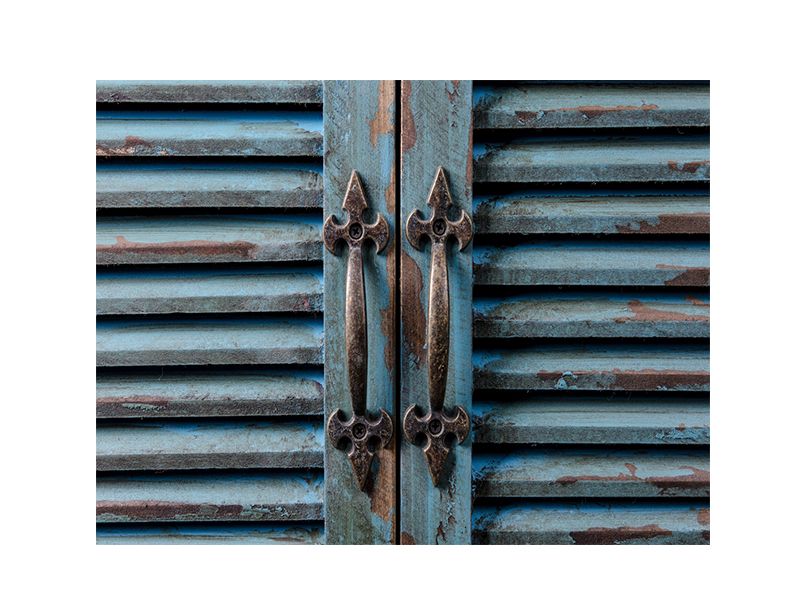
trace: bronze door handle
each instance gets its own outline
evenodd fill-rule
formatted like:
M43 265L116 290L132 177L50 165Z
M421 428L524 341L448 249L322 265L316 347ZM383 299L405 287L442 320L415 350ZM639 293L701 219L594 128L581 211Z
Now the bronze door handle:
M383 251L389 241L389 229L385 218L379 214L374 224L364 224L363 214L368 207L359 175L353 170L342 207L348 213L348 220L341 226L332 215L328 216L323 228L323 240L330 253L337 254L337 243L344 240L349 247L346 288L345 331L346 364L353 416L345 421L345 415L338 409L332 412L327 423L327 432L331 443L338 448L346 438L352 443L348 455L360 489L364 488L374 455L369 446L370 440L377 438L384 448L391 440L393 427L390 415L382 408L377 419L371 419L367 411L367 343L366 310L363 265L363 244L368 239L374 242L378 254Z
M469 417L463 407L457 404L455 416L448 416L443 409L448 375L450 332L449 286L446 251L447 238L454 236L459 244L459 251L463 251L473 238L473 224L468 214L462 210L458 221L449 221L448 214L452 201L443 168L439 167L427 200L433 214L426 222L417 210L410 214L406 224L406 235L412 246L419 251L422 236L427 236L431 239L432 253L428 313L427 335L430 412L423 416L416 403L409 407L403 418L403 431L409 442L414 443L417 437L422 435L427 439L423 448L434 487L438 485L449 451L444 439L449 435L455 435L460 445L465 441L470 429Z

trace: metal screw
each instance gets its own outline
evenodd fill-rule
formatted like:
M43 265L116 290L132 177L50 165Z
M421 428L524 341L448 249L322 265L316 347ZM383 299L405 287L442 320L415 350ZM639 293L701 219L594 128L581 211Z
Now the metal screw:
M363 234L363 230L360 224L355 223L350 226L349 230L349 234L351 238L355 240L360 239Z
M360 440L364 438L366 434L366 428L364 424L358 423L353 426L353 434L356 439Z
M442 423L438 419L434 419L429 422L428 428L430 432L435 435L439 434L442 430Z
M445 233L446 229L446 222L442 219L436 219L433 224L433 230L436 235L441 235Z

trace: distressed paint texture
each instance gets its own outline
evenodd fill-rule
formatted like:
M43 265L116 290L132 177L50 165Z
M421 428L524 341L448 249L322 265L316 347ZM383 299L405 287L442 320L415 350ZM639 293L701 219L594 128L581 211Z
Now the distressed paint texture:
M220 103L264 103L319 104L322 100L322 82L313 80L275 80L269 81L249 80L212 81L194 80L171 81L155 80L128 80L102 81L98 80L96 84L96 103Z
M402 81L401 86L401 220L403 225L416 208L427 219L431 209L425 203L439 165L444 168L453 199L452 218L463 210L472 213L471 137L472 81ZM438 487L434 489L422 449L403 440L401 452L401 544L469 544L471 531L471 443L469 439L451 451ZM400 416L414 402L426 411L428 407L427 351L425 347L431 254L430 243L424 241L420 250L415 250L403 234L401 269L401 326L402 332L401 403ZM452 411L456 403L471 413L471 321L472 245L459 253L456 241L449 241L447 248L447 262L450 286L450 350L445 409Z
M379 448L363 492L359 489L346 453L335 448L325 439L325 493L326 519L325 538L327 544L395 544L396 503L395 468L398 429L395 392L394 332L396 229L394 209L395 129L395 82L365 81L324 81L323 121L325 142L324 161L325 200L324 219L333 214L341 224L345 219L342 204L352 170L356 170L360 176L370 210L365 215L366 222L373 222L379 212L388 222L390 235L387 249L377 256L373 244L366 244L364 251L364 277L367 307L367 359L368 369L367 400L368 412L374 415L383 407L393 418L395 438L387 448ZM348 417L352 414L345 362L344 327L347 250L342 246L337 257L326 251L324 257L326 358L325 365L325 417L340 408Z

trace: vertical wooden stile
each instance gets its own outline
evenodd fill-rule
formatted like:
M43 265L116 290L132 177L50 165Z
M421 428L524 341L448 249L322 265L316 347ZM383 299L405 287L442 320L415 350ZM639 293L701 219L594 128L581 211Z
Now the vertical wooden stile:
M401 238L401 382L399 420L412 403L427 408L429 404L428 394L426 333L431 255L430 242L426 239L420 252L411 246L404 232L406 220L416 208L428 219L431 210L426 201L439 165L444 168L453 200L452 217L460 214L462 209L472 216L472 81L402 81L400 107L401 115L401 204L399 229L403 231ZM401 447L401 530L399 542L403 544L469 544L471 540L471 432L466 441L452 449L438 487L434 487L422 449L404 441ZM451 239L446 247L450 292L450 347L445 410L452 412L456 405L460 405L471 415L472 393L472 244L459 253L457 243Z
M360 176L370 210L364 215L367 222L375 222L376 214L381 213L389 223L390 236L387 248L379 256L371 242L364 247L364 275L367 309L368 358L367 411L373 416L383 407L392 417L395 433L387 448L378 448L364 492L359 489L346 453L333 447L326 436L324 454L325 476L325 544L391 544L395 541L396 497L395 469L398 428L395 387L395 298L397 230L395 217L395 81L325 81L323 91L324 167L324 219L333 214L341 224L346 220L342 205L352 170L356 170ZM338 257L324 250L325 356L325 420L336 409L342 409L349 418L352 413L345 362L345 344L344 327L347 248L340 244Z

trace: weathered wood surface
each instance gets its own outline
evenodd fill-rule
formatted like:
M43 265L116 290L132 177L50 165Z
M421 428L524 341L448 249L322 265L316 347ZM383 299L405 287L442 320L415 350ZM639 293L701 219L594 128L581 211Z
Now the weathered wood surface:
M710 152L708 140L643 139L627 140L575 140L521 139L510 142L478 143L474 144L475 182L660 182L683 181L704 182L710 179Z
M164 424L160 423L110 424L99 423L96 432L96 467L98 471L188 469L296 468L318 468L323 466L323 429L321 423L303 422L218 422Z
M127 80L105 81L98 80L96 84L96 103L162 103L166 102L193 103L273 103L318 104L322 103L322 82L313 80L282 80L265 81L251 80L210 81L196 80Z
M472 215L472 81L402 81L401 86L401 222L404 226L410 214L416 209L427 219L432 211L425 203L439 166L444 168L453 202L450 218L456 218L463 210ZM401 448L401 544L469 544L471 536L471 440L469 436L464 443L451 449L438 488L434 488L422 448L403 441ZM428 375L429 362L425 345L430 284L431 244L426 240L419 250L414 249L403 233L401 248L401 328L402 334L401 399L398 421L413 403L425 411L429 410ZM472 244L460 253L456 241L450 239L446 249L450 296L450 346L445 409L452 412L460 404L470 416L472 401Z
M475 443L499 444L708 444L710 439L710 413L708 400L699 399L683 399L678 397L653 399L635 396L628 399L559 398L551 396L543 398L531 397L506 399L502 401L475 400Z
M658 286L707 287L710 283L710 254L708 242L677 242L647 241L627 242L605 241L536 241L496 246L476 245L474 251L475 285L567 285Z
M373 223L379 214L385 218L389 228L389 242L382 254L376 254L374 244L368 242L363 249L363 269L366 298L367 362L367 409L374 417L382 407L392 416L394 437L386 448L378 446L364 491L360 490L346 453L332 446L326 436L325 443L325 497L326 517L325 536L327 544L395 544L397 519L396 454L401 433L396 398L395 319L396 251L401 228L396 224L395 169L396 101L394 81L324 81L324 126L325 138L324 171L325 188L324 219L333 215L341 225L347 218L342 206L352 171L357 171L361 180L369 209L364 215L365 223ZM337 255L324 251L326 361L325 366L325 419L335 410L342 410L348 418L353 414L347 376L344 327L348 249L341 243Z
M477 544L547 544L636 545L706 544L710 543L710 508L699 500L696 505L679 504L669 505L648 503L599 505L593 502L582 504L556 504L528 502L506 507L481 506L475 508L473 542Z
M199 263L277 261L318 261L322 258L321 223L318 216L284 215L230 217L102 217L96 220L96 264L101 265L122 264Z
M323 364L323 327L319 319L293 319L273 320L260 318L236 319L226 320L179 321L145 320L133 322L103 321L98 323L96 333L96 366L113 366L265 364Z
M479 350L474 353L474 377L476 389L569 390L684 391L708 391L710 386L709 363L709 350L702 348L682 348L611 345L607 346L586 344L582 346L529 347L498 350Z
M321 415L324 393L321 370L291 372L254 371L136 374L122 375L98 373L96 384L96 418L189 417L239 417L305 415Z
M632 127L706 127L710 125L710 87L707 83L697 84L644 84L640 83L620 84L529 84L476 86L474 102L475 128L609 128Z
M284 269L272 267L259 267L233 270L182 270L176 273L150 270L98 271L96 281L96 314L101 315L193 313L290 312L323 312L322 268L304 268Z
M319 523L268 526L236 525L191 524L169 525L138 525L130 527L118 525L97 525L96 545L211 545L257 545L286 544L293 545L324 544L324 527Z
M96 520L103 523L124 522L221 521L294 521L323 520L323 478L320 471L288 473L276 472L239 475L228 475L171 473L166 475L143 475L98 477L96 487Z
M710 307L708 294L665 294L657 295L596 293L590 294L555 294L528 293L499 297L480 298L474 301L474 331L477 338L502 338L515 337L548 338L605 337L620 338L632 337L707 338L710 334Z
M473 474L477 497L534 497L708 497L710 493L710 462L708 452L604 450L568 450L520 449L510 453L475 453L473 457Z
M322 152L322 119L318 112L285 112L281 111L241 112L216 112L204 111L187 113L177 112L98 112L96 124L96 157L145 156L238 156L320 156Z
M523 234L527 235L556 233L573 234L710 234L710 208L709 196L551 196L520 193L515 195L495 197L484 196L475 200L475 222L476 234Z
M96 172L96 207L101 208L225 208L238 207L283 208L318 208L322 207L323 187L321 168L316 164L268 163L256 166L223 164L198 166L189 164L173 166L115 164L111 165L98 165Z

